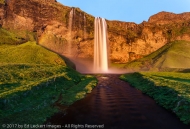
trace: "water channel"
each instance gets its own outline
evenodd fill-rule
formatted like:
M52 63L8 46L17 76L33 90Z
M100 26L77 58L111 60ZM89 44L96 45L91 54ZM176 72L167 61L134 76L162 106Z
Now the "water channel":
M82 100L78 101L72 105L67 109L66 113L62 112L57 113L48 120L49 123L57 125L70 125L68 124L78 125L78 129L79 127L86 124L93 125L100 125L105 129L190 129L190 127L182 123L172 112L168 111L161 107L151 98L144 94L140 91L130 86L128 83L121 80L120 81L119 76L121 75L111 74L103 75L97 75L99 82L96 88Z

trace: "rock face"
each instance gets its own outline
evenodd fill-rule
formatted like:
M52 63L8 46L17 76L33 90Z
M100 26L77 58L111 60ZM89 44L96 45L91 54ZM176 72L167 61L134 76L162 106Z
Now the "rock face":
M153 23L158 25L162 25L167 24L183 22L187 20L190 20L190 16L189 18L190 14L188 13L177 14L173 13L166 12L162 11L164 12L159 12L159 13L154 15L150 17L148 21L149 23Z
M79 58L93 59L94 31L94 17L82 11L78 8L72 8L62 5L54 0L5 0L5 2L0 2L0 26L6 29L17 31L24 31L29 32L34 34L35 38L38 42L41 45L56 52L64 55L68 55L68 52L71 51L72 55ZM151 16L147 22L145 21L140 24L130 23L132 22L110 21L107 20L108 28L108 38L110 50L109 50L111 62L124 63L136 59L140 58L155 51L167 43L171 41L178 40L186 40L190 41L190 13L177 14L166 12L161 12L152 16Z
M1 27L3 23L4 13L4 4L2 3L0 3L0 27Z

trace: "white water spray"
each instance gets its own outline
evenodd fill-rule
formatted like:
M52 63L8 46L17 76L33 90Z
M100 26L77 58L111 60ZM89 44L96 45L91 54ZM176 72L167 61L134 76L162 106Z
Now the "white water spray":
M94 72L108 72L108 53L107 48L108 50L107 37L107 26L106 22L104 18L96 17L95 20L94 24L95 28L94 37Z

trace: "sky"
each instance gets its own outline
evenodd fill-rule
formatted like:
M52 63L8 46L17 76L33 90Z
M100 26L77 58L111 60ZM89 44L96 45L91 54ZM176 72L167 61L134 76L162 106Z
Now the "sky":
M56 0L59 2L64 5L72 7L77 7L89 14L90 14L96 17L100 17L104 18L108 20L116 20L128 22L134 22L138 24L144 21L148 21L148 19L150 16L162 11L164 11L176 13L190 12L190 0Z

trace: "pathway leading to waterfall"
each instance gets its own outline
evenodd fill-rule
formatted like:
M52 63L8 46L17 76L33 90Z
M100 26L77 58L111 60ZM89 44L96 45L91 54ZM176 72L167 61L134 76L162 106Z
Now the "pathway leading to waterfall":
M154 100L147 96L141 93L141 91L137 90L129 85L128 83L123 81L119 79L119 75L114 75L108 74L110 75L105 75L97 76L99 83L97 87L93 90L91 94L89 94L83 99L75 103L69 107L66 114L62 113L58 113L51 117L48 122L55 125L61 125L63 126L67 124L76 124L79 128L86 124L93 125L104 125L104 129L189 129L190 126L185 125L181 122L178 119L175 115L167 111L161 107L156 104Z

